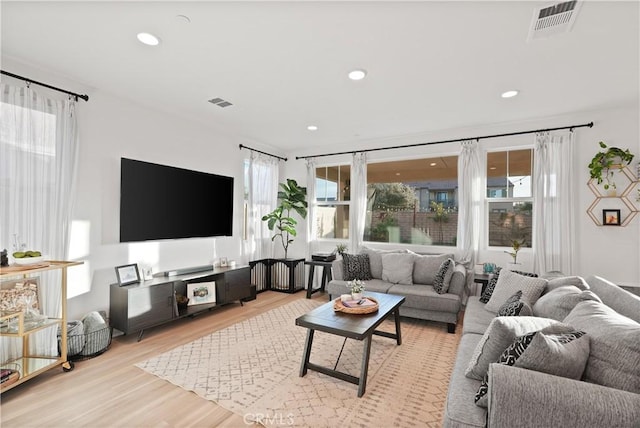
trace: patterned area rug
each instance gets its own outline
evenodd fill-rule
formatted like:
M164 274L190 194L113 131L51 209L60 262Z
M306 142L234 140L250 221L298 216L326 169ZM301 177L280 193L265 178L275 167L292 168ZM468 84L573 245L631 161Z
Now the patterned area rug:
M453 362L460 336L446 333L446 329L442 324L402 318L403 345L397 346L394 339L373 336L366 393L362 398L357 398L357 386L310 370L305 377L298 377L307 329L295 325L295 318L317 307L319 302L301 299L209 335L138 364L142 369L243 416L246 421L255 421L267 426L349 427L394 426L440 426ZM363 346L361 341L348 340L338 361L344 338L316 331L310 361L328 367L337 365L337 369L355 376L359 375ZM386 321L380 329L394 332L394 322Z

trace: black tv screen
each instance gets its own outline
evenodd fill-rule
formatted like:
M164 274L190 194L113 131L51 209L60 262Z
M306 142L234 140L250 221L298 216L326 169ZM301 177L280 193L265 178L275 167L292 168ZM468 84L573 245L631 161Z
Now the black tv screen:
M129 159L121 158L120 226L120 242L129 242L198 237L231 236L233 223L233 200L234 178L213 174Z

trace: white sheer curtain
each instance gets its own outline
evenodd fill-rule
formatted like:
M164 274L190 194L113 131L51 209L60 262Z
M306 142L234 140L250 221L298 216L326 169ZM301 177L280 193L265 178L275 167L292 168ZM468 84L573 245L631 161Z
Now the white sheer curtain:
M548 132L536 134L535 139L533 186L534 208L534 237L533 241L534 255L534 272L543 273L551 271L560 271L566 274L573 274L574 231L571 225L574 218L573 212L575 191L572 185L573 175L573 147L574 135L573 131L569 131L552 135Z
M478 141L463 141L461 153L458 159L459 206L457 240L457 247L461 252L461 260L468 269L473 269L479 246L484 214L483 206L484 194L484 182L485 174Z
M351 195L349 235L350 249L352 253L357 253L363 242L366 217L367 201L367 158L366 153L354 153L351 170Z
M267 222L262 221L261 218L275 209L277 205L278 183L279 172L278 159L273 157L251 152L248 175L249 182L248 191L247 224L248 228L246 254L249 260L256 260L274 257L274 246L271 240L272 233L267 226Z
M0 84L0 107L0 241L6 245L14 242L14 233L29 249L41 251L48 259L65 260L68 256L72 209L79 149L76 107L75 101L66 98L56 99L38 94L31 88ZM61 298L60 273L40 274L40 309L48 317L59 317L61 313ZM37 335L32 342L32 351L46 355L57 354L57 346L54 329L47 329ZM7 351L3 343L3 353ZM8 248L10 254L13 248Z
M308 209L307 216L307 259L311 260L311 256L315 251L314 243L316 242L317 229L316 216L317 203L316 198L316 162L314 158L309 158L307 161L307 182L306 186L307 192Z

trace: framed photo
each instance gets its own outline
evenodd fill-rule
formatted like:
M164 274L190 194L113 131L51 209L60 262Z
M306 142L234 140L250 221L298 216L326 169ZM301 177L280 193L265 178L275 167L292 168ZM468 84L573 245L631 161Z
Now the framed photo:
M216 290L215 281L211 282L189 283L187 285L187 299L189 297L188 306L210 303L216 303Z
M608 226L621 226L621 209L603 209L603 225Z
M228 259L225 257L221 257L220 260L220 267L228 267Z
M137 264L131 264L119 266L115 268L118 281L119 285L122 286L140 282L140 276Z

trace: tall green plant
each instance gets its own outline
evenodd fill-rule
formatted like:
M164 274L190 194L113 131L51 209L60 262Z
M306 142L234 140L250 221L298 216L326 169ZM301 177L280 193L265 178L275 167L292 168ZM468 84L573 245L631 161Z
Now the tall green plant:
M277 232L272 237L272 241L279 237L284 250L284 257L287 258L288 248L290 244L295 240L292 238L297 236L296 228L297 222L291 215L292 210L305 219L307 215L307 210L308 204L306 200L306 188L298 186L296 180L291 179L287 179L287 182L278 184L282 190L278 192L278 198L280 205L272 212L262 217L262 221L267 221L268 228L273 232L274 228Z

